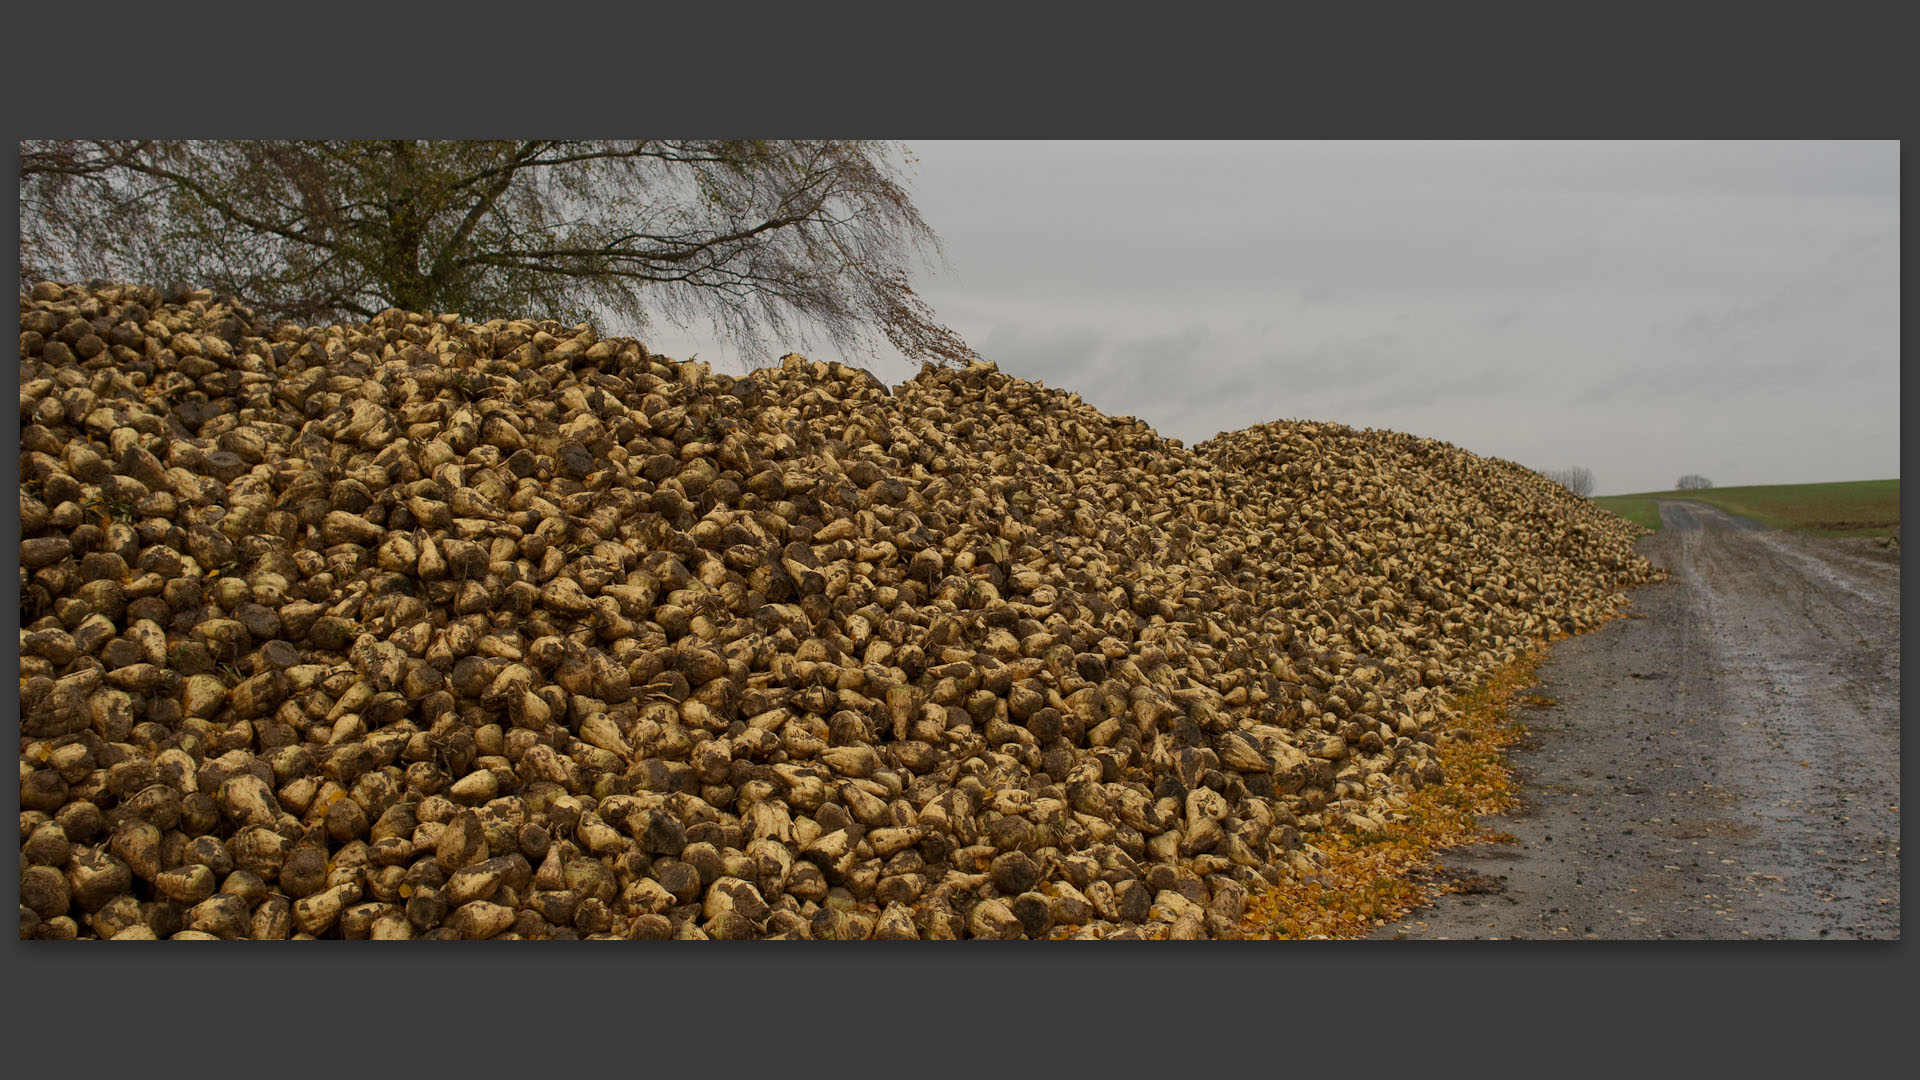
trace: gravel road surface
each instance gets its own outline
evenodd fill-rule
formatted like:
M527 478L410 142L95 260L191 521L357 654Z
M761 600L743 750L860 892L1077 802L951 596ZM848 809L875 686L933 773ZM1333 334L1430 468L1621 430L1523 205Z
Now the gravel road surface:
M1443 870L1464 888L1376 933L1382 938L1719 939L1899 939L1900 826L1899 556L1872 541L1819 539L1764 528L1695 502L1661 502L1663 529L1640 546L1671 580L1633 591L1630 617L1556 646L1535 692L1558 703L1525 710L1531 741L1513 754L1525 787L1515 815L1488 823L1519 838L1517 844L1462 848L1443 857Z

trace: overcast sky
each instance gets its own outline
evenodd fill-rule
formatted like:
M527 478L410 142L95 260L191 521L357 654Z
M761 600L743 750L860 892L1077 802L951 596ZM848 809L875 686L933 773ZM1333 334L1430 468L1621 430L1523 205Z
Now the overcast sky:
M1186 443L1275 418L1313 419L1409 432L1544 470L1586 466L1600 495L1670 488L1681 473L1703 473L1719 486L1890 478L1899 475L1898 143L1393 143L913 142L909 192L943 242L950 270L922 272L915 286L942 320L1008 373L1076 391L1108 414L1132 414ZM658 326L650 346L681 358L694 351L729 372L767 363ZM918 369L896 354L845 357L897 385Z

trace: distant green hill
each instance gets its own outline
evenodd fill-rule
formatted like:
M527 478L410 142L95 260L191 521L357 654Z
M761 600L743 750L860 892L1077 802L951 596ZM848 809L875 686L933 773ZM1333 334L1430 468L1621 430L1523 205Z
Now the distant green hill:
M1813 484L1743 486L1692 491L1668 491L1597 497L1591 500L1601 507L1654 531L1661 527L1655 499L1691 499L1776 527L1820 535L1886 536L1896 530L1900 522L1899 479L1878 480Z

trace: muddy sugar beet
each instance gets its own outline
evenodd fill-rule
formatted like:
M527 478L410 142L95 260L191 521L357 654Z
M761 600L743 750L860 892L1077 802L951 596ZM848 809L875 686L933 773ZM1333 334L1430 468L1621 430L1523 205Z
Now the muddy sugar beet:
M1448 721L1439 700L1551 633L1594 625L1651 573L1626 526L1525 469L1420 438L1320 424L1275 422L1190 447L989 365L933 371L891 390L864 371L796 357L739 379L564 324L385 312L366 325L272 328L209 295L41 284L21 299L21 935L44 938L1230 938L1251 893L1314 859L1316 834L1390 821L1416 787L1445 782L1432 745Z

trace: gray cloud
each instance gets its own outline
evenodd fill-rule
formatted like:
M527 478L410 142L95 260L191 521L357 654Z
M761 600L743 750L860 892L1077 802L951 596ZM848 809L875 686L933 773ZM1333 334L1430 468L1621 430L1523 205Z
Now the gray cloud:
M1035 330L1018 323L1002 322L994 325L985 337L973 340L976 351L1009 373L1058 387L1080 390L1075 381L1097 371L1100 357L1108 343L1108 335L1089 325L1048 326Z
M913 143L921 164L910 185L917 207L942 237L954 274L929 274L915 285L942 318L1007 371L1077 391L1106 412L1135 414L1168 435L1191 441L1269 419L1299 417L1402 430L1544 468L1587 465L1603 493L1664 488L1681 472L1706 471L1722 484L1877 478L1899 474L1898 143L1021 143ZM890 381L911 375L913 364L868 362Z

